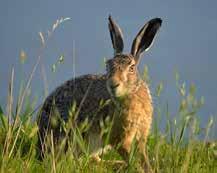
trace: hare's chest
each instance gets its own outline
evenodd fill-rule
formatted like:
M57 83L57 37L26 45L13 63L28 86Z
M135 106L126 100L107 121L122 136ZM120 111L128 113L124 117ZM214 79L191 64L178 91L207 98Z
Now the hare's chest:
M152 108L151 99L150 101L144 102L132 102L124 107L123 106L120 112L115 114L112 130L112 133L114 141L121 141L121 139L126 138L132 138L136 137L139 141L140 138L146 138L148 135L151 126L152 120Z

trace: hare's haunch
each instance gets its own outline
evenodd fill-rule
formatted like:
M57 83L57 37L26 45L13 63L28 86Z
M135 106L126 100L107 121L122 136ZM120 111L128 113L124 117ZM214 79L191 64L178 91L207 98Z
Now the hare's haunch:
M69 113L74 104L76 108L76 118L73 117L72 128L78 127L82 123L88 119L89 128L84 132L83 137L90 145L93 152L98 150L102 146L100 121L105 120L108 116L113 122L111 129L109 143L113 146L121 145L118 149L119 153L127 160L129 155L132 143L135 139L138 145L139 153L142 155L144 164L147 166L147 159L145 149L146 140L151 126L153 109L152 100L148 86L139 76L137 68L142 53L148 50L152 44L156 34L161 26L162 20L159 18L155 18L146 23L141 29L135 38L133 42L130 54L124 54L122 53L124 46L123 39L123 35L120 28L113 20L109 15L109 29L114 50L114 57L106 62L106 68L107 72L103 75L86 75L72 79L67 81L50 94L50 95L45 101L39 114L38 122L39 130L39 150L42 157L46 149L46 139L51 133L55 144L59 143L63 137L70 134L64 131L61 126L61 122L67 122L72 121ZM100 107L102 100L107 103L102 107Z

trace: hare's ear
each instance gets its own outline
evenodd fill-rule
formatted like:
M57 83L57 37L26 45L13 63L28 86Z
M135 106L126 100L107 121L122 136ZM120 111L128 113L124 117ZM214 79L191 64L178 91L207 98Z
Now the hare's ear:
M111 17L110 15L109 17L109 23L108 25L109 29L112 42L114 50L114 54L116 54L114 55L122 53L124 46L123 40L123 36L122 32L120 28L114 21Z
M138 63L140 56L140 54L143 52L148 50L151 46L153 42L154 38L162 23L162 20L159 18L154 18L145 24L141 29L135 38L132 45L131 52L131 53L135 58Z

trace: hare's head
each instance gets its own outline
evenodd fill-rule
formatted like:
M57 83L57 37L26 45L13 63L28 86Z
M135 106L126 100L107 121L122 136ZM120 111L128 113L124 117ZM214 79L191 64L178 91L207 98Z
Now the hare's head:
M120 97L131 93L136 90L140 82L140 80L138 76L137 67L139 63L141 53L148 50L151 46L153 42L155 36L161 25L162 21L160 18L155 18L146 23L141 29L135 38L133 42L130 54L124 54L122 53L124 46L123 39L123 35L120 28L113 20L109 15L109 28L112 42L114 50L114 58L108 60L106 64L107 70L107 87L110 93L115 97Z

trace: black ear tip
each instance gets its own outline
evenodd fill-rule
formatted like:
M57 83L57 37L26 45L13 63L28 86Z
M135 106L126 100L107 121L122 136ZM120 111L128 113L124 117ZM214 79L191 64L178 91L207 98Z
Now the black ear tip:
M157 26L155 25L160 26L162 25L162 19L160 18L155 18L151 19L148 23L151 25L154 25Z
M155 18L153 19L149 22L157 23L161 26L163 21L162 20L161 18Z
M111 14L109 14L108 20L111 21L112 19Z

